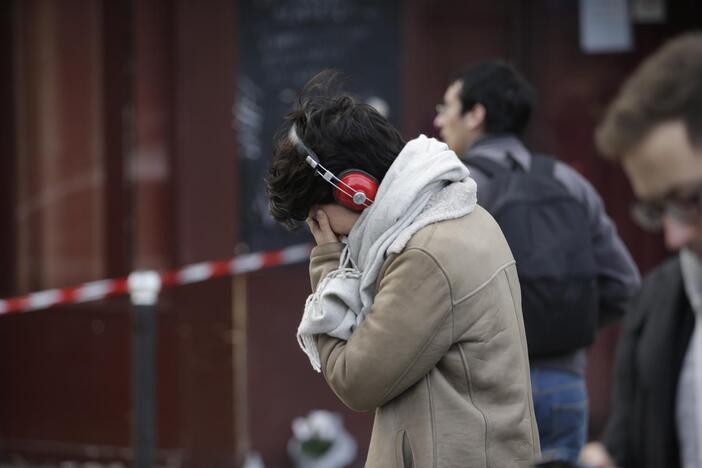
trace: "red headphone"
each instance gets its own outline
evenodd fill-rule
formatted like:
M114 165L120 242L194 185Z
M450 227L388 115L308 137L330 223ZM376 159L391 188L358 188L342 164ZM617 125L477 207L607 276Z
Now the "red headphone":
M289 134L289 138L302 152L306 153L306 163L312 167L316 173L335 188L333 192L334 199L343 206L353 211L360 212L371 205L374 201L379 185L377 179L371 175L359 169L348 169L341 173L339 178L324 167L320 162L316 154L308 147L304 143L297 134L295 124L292 124Z
M374 177L364 171L356 169L349 169L341 173L339 179L341 185L332 184L335 188L333 194L336 201L343 206L354 211L361 211L372 204L375 198L378 188L378 182Z

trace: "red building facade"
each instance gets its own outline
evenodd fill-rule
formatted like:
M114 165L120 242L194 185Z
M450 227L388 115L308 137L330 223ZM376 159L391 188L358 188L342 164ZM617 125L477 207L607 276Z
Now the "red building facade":
M0 5L0 178L0 215L7 221L0 235L0 297L124 275L137 268L164 269L233 255L240 239L237 140L232 126L238 50L248 45L237 43L237 2L233 0L184 1L14 0ZM363 451L367 445L372 416L345 411L297 348L294 334L309 287L304 264L163 291L158 309L158 454L160 463L190 466L238 466L249 449L262 453L267 466L288 466L285 450L292 419L318 407L340 411ZM592 139L593 128L624 78L649 53L673 34L700 26L702 9L695 0L667 2L667 20L658 24L634 24L634 50L626 53L587 55L578 48L578 2L414 0L401 3L402 134L433 133L431 122L450 75L469 62L499 56L519 66L536 87L540 99L526 141L535 150L557 155L580 170L600 192L623 237L644 272L664 257L660 239L640 232L627 218L631 191L621 171L597 158ZM129 302L123 298L0 317L0 457L34 460L129 460L131 456L130 343ZM606 417L615 328L603 332L591 352L589 375L593 433L596 437Z

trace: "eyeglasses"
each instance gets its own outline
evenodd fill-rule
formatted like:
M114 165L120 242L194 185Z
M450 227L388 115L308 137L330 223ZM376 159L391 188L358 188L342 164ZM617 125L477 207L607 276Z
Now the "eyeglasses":
M449 103L440 103L435 106L435 108L437 115L445 115L449 113L455 113L458 115L462 115L462 109L460 101L457 101Z
M634 221L644 229L651 232L657 232L661 230L662 226L662 217L665 215L670 217L681 223L688 224L692 224L698 221L702 218L702 187L700 187L690 194L685 196L668 196L660 200L652 201L639 201L633 204L631 208L631 214Z

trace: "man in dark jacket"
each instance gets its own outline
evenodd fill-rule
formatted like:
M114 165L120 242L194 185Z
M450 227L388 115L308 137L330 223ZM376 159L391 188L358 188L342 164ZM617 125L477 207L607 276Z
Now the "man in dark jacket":
M702 467L702 326L695 325L702 312L702 33L680 36L666 44L643 64L625 84L597 131L597 143L602 153L622 163L639 201L632 210L639 224L648 229L663 230L666 247L680 251L679 255L661 265L646 278L641 292L624 319L616 357L614 388L610 416L602 442L589 443L581 454L581 461L590 466L652 467Z
M455 79L446 91L443 103L438 106L434 125L440 129L441 137L467 164L478 186L478 202L482 203L491 198L497 183L482 170L476 159L488 160L492 166L513 167L515 172L529 172L536 159L520 140L520 135L528 123L534 101L532 86L513 68L499 61L485 61L469 67ZM583 345L546 355L533 353L539 344L531 340L543 336L559 336L564 330L550 322L539 335L527 336L530 358L532 389L542 452L546 459L575 462L587 436L588 404L584 375L586 362L586 351ZM575 247L576 251L591 250L599 296L594 302L593 321L602 326L620 318L627 302L637 290L640 282L638 270L605 210L601 198L590 183L575 170L563 162L555 161L552 172L553 179L564 188L568 197L575 200L574 207L583 217L583 242ZM561 257L556 250L543 242L528 253L543 265L552 257ZM526 292L523 267L519 272L522 285L525 327L535 327L526 307ZM565 316L571 308L563 307L559 310L548 310L549 316ZM571 239L554 239L554 244L561 245ZM518 268L525 265L516 254ZM591 331L582 329L580 334L585 335ZM520 238L519 232L511 238ZM551 213L551 218L561 216ZM517 245L511 244L514 252Z

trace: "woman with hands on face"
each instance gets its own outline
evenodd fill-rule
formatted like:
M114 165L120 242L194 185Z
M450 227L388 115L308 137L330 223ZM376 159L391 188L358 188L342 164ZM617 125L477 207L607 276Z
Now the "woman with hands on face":
M506 467L527 466L538 455L539 444L532 402L528 361L515 263L500 228L488 213L476 205L476 186L467 169L446 145L422 135L406 144L396 129L373 108L338 88L335 74L323 73L309 81L275 138L273 157L266 182L271 215L291 229L306 221L318 245L310 253L311 290L296 336L312 367L322 374L340 400L355 411L374 411L376 415L365 467Z

